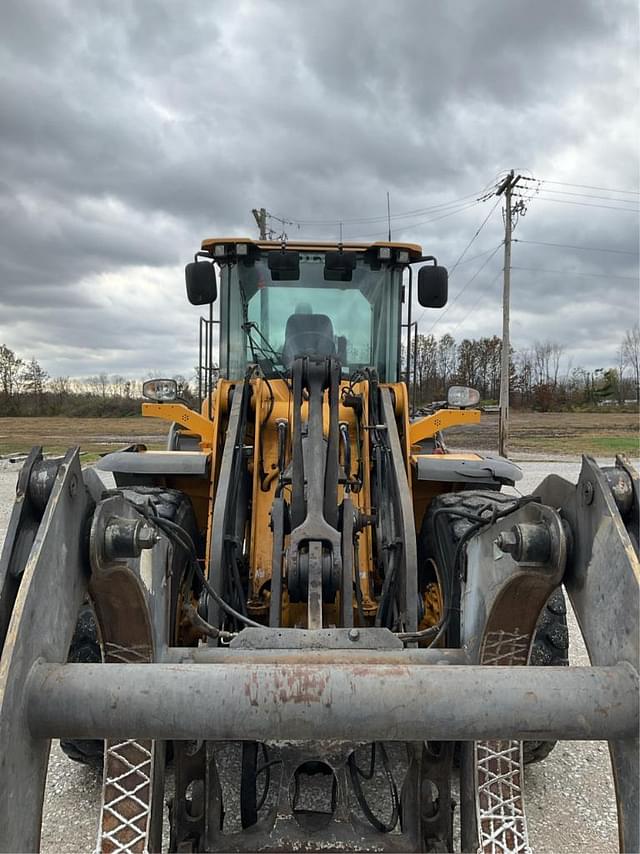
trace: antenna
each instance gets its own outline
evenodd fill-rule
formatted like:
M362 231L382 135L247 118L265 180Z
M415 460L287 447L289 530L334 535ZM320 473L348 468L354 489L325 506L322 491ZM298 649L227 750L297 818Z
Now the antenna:
M391 226L390 203L390 195L388 190L387 193L387 207L388 229L388 241L391 242Z

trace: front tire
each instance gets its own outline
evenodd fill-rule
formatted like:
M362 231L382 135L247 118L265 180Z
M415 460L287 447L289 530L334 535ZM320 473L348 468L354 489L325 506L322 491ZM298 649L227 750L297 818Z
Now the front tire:
M503 493L477 490L468 490L463 492L443 494L434 498L424 518L418 541L419 563L425 574L421 579L421 586L430 580L437 580L428 576L428 567L434 562L438 565L445 561L446 577L456 577L453 563L458 543L468 535L475 523L456 514L455 510L461 510L477 515L488 510L503 514L517 509L518 499ZM541 666L568 666L569 637L566 616L566 605L562 588L557 588L548 599L539 617L531 650L529 664ZM533 741L522 743L525 764L535 763L547 757L555 745L556 741ZM448 633L448 643L453 646L459 645L459 623L452 623ZM454 607L459 605L459 584L455 600ZM442 510L436 515L435 510Z

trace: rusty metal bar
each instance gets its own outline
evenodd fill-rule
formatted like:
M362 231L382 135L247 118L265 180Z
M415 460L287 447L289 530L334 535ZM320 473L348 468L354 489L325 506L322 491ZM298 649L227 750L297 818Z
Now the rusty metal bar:
M575 668L475 666L299 665L99 664L38 664L31 670L25 703L31 735L38 737L197 739L216 740L305 740L320 732L323 739L384 740L582 739L591 740L632 737L639 730L638 674L631 665Z
M463 649L451 649L447 648L394 650L368 649L256 649L208 647L167 647L162 654L163 663L177 664L182 663L207 664L252 664L275 665L308 664L329 666L342 664L403 666L410 665L428 666L437 665L464 665L470 663Z

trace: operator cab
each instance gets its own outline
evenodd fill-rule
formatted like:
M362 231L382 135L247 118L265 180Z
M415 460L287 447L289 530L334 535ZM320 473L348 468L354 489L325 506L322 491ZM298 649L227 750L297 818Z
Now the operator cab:
M219 267L220 323L220 374L231 379L243 377L249 364L257 364L267 378L288 374L295 357L309 355L335 357L340 361L343 378L365 367L374 366L382 382L397 382L400 361L402 312L404 298L403 275L411 263L423 260L421 247L414 244L387 243L363 244L316 244L264 242L245 239L215 239L203 241L201 256L206 254ZM438 267L428 267L429 271L444 273L446 290L446 271ZM191 268L202 268L202 261L187 267L188 282Z

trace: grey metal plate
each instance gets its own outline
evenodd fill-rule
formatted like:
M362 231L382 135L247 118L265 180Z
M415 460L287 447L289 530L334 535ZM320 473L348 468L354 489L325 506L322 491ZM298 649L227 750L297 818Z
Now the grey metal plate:
M472 482L477 485L501 483L511 485L522 478L522 470L515 464L503 457L488 455L478 460L447 459L447 455L418 455L416 459L418 480L458 482Z
M230 647L236 649L297 649L301 650L324 649L404 649L403 642L387 629L375 628L344 629L338 628L313 630L299 629L268 629L247 628L231 641Z
M205 476L208 470L209 458L207 454L199 452L169 451L147 451L143 452L115 452L104 457L94 465L99 470L119 473L136 474L159 474Z

